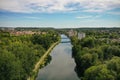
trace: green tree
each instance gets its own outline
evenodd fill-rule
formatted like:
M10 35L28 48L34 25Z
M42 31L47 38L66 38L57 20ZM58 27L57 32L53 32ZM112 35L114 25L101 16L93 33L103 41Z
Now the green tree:
M102 64L104 65L93 66L89 68L85 71L85 74L84 79L87 80L115 80L115 78L114 74L109 71L111 70L108 70L106 65Z
M115 72L116 74L115 78L116 76L116 80L119 80L120 78L120 57L115 57L117 56L113 57L110 61L108 61L107 65L108 69Z
M3 51L0 51L0 80L22 80L23 76L22 73L23 75L23 70L21 64L21 63L17 58L16 59L14 55L9 52L5 50L1 50Z
M83 47L87 47L92 48L95 46L94 38L92 37L89 37L85 38L81 40L81 44Z

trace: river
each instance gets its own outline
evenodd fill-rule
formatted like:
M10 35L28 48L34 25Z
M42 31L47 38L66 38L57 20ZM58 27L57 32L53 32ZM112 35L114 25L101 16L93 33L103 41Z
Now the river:
M70 42L70 40L67 36L63 35L61 35L61 43L60 43L51 51L50 55L52 58L51 62L49 63L51 64L49 64L43 68L39 70L36 80L80 80L77 76L76 72L74 70L76 65L73 58L72 57L72 46ZM66 42L68 43L65 43Z

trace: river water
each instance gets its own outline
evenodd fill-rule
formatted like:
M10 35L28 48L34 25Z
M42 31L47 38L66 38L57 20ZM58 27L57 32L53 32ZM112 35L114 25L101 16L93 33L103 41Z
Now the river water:
M49 63L51 64L49 64L43 68L39 70L36 80L80 80L77 76L76 71L75 73L74 69L76 65L73 58L72 57L72 46L70 42L69 42L70 40L67 36L63 35L61 35L61 43L60 43L51 51L50 55L52 58L51 62ZM65 43L66 42L68 43Z

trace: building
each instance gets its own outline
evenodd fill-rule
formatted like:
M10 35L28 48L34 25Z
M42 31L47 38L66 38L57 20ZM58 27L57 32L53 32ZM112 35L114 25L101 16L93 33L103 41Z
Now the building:
M80 39L80 40L86 36L85 33L79 32L78 35L78 39Z
M77 32L73 30L70 30L68 33L69 37L76 36L77 34Z

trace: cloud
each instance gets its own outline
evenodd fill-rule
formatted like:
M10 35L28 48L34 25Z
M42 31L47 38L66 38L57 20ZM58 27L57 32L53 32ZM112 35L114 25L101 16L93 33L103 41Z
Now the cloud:
M24 17L28 19L33 19L37 20L41 19L39 17L27 16Z
M116 15L120 15L120 11L118 12L106 12L109 14Z
M0 0L0 10L14 12L28 13L32 13L45 12L49 13L52 12L68 12L75 11L90 12L103 12L109 10L115 9L116 8L120 8L120 0Z
M83 19L92 18L94 16L78 16L75 18L79 19Z
M85 16L81 15L83 16L78 16L75 18L80 19L95 19L101 17L100 15L92 16L94 15L85 15L87 16L83 15Z

